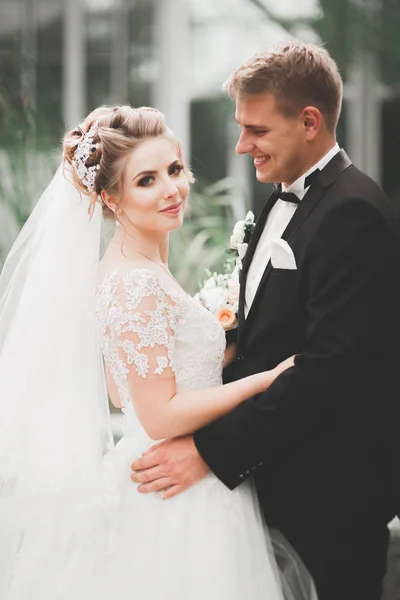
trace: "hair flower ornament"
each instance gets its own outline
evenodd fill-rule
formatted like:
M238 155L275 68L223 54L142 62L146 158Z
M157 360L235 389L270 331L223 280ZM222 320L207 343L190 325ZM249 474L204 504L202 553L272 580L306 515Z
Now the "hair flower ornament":
M86 164L92 153L99 147L99 143L95 143L94 139L98 134L99 122L95 121L76 148L72 162L72 165L77 175L86 188L89 195L92 194L95 189L95 184L96 174L100 167L99 164L87 167Z

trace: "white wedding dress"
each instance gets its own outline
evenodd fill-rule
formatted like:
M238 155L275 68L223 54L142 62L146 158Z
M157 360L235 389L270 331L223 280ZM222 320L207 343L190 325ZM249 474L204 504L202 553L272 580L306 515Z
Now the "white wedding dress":
M87 532L86 547L76 554L60 591L60 598L94 600L255 600L283 600L282 586L273 555L269 536L260 513L255 491L249 480L231 492L211 473L195 486L165 502L157 494L141 495L130 479L130 463L154 443L147 435L136 416L128 386L129 377L162 377L174 370L178 392L189 389L203 389L221 384L225 335L221 326L209 312L184 292L165 286L151 270L135 268L130 270L117 269L107 274L99 284L96 297L96 310L105 362L119 391L124 415L124 436L103 461L105 488L98 492L105 497L92 507L90 523L86 520L81 538ZM103 523L112 504L113 510L108 516L106 531ZM100 505L107 506L106 512L99 512Z

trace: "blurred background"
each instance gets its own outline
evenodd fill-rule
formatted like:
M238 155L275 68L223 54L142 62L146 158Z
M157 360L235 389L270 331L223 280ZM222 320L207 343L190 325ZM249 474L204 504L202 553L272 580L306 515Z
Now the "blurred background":
M189 213L181 230L173 234L171 245L171 269L190 293L196 292L207 268L219 270L223 264L232 226L251 208L257 214L269 193L269 187L256 182L252 161L234 153L238 132L234 119L234 106L222 89L222 84L239 64L271 43L295 37L325 45L339 65L345 83L343 109L338 130L338 140L356 165L379 182L396 207L400 210L400 0L0 0L0 268L8 250L41 193L49 181L60 159L60 142L66 129L76 126L95 106L114 103L155 106L165 113L170 126L181 140L196 179L192 192ZM400 598L400 536L398 532L398 541L391 546L387 599Z
M295 37L325 45L339 64L345 83L344 104L338 132L339 143L345 148L355 164L378 181L395 204L400 206L400 0L217 0L40 0L0 0L0 266L11 244L52 174L60 158L60 141L66 129L76 125L90 111L100 104L125 103L156 106L165 113L170 126L181 140L196 178L188 216L182 230L174 234L171 246L172 269L185 288L194 293L207 267L218 269L222 264L232 225L250 208L257 214L269 191L268 187L256 182L252 162L234 152L238 131L234 118L234 106L221 87L231 71L257 51L276 41Z

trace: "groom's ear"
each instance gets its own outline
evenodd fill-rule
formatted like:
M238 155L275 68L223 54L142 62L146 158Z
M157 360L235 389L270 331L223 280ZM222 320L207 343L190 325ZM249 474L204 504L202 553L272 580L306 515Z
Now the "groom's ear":
M306 137L310 141L314 139L317 136L323 125L324 120L322 114L319 109L313 106L307 106L302 110L301 117Z

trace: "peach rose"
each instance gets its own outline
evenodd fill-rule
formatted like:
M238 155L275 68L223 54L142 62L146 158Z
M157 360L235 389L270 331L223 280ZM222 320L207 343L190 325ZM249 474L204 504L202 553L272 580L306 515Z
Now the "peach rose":
M237 318L235 313L231 306L226 305L219 309L216 315L218 320L222 326L226 330L231 329L235 326L237 322Z

